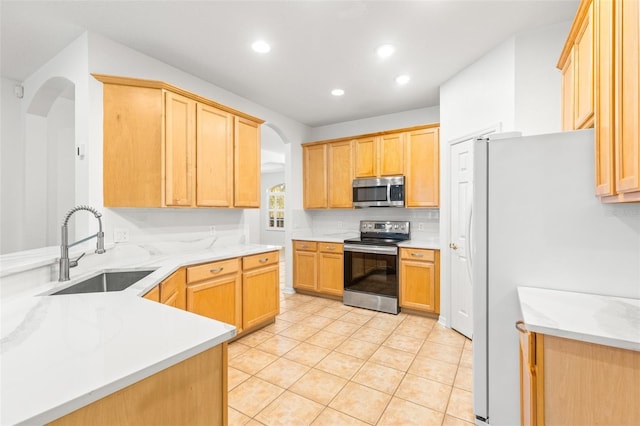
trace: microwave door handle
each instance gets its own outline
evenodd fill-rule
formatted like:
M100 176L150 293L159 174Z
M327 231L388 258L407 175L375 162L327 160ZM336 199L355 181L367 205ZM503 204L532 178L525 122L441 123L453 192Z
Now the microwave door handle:
M390 202L391 200L391 184L387 184L387 194L386 198L387 202Z

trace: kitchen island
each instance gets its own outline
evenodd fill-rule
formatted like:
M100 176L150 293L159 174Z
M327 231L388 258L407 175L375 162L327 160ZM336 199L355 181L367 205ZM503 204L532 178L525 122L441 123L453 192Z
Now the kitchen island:
M518 293L522 318L516 326L520 335L521 424L540 424L636 424L640 415L640 299L626 298L519 286Z
M236 327L215 320L140 298L177 269L192 264L272 251L279 247L240 244L236 246L193 251L182 255L154 252L132 257L130 246L125 257L113 247L108 255L90 256L101 265L76 276L69 282L24 283L24 291L2 298L2 328L0 353L2 402L0 424L42 424L59 419L60 424L83 423L82 411L88 409L85 419L95 416L121 424L122 418L133 424L168 422L178 418L182 421L199 418L213 424L224 423L226 408L226 342L236 335ZM125 290L118 292L59 295L49 295L94 273L120 268L156 269L152 273ZM65 416L78 416L66 423Z

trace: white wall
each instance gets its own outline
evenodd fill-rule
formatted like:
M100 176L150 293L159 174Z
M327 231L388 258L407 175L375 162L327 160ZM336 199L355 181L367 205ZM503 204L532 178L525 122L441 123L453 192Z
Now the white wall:
M518 34L515 38L515 128L524 135L530 135L557 132L561 130L561 75L556 65L572 22L566 21L555 25Z
M561 104L560 73L555 67L560 52L564 44L570 23L565 22L519 34L501 44L443 84L440 89L441 141L441 215L440 226L441 246L446 249L441 250L441 322L450 325L450 255L446 248L449 242L450 190L449 150L451 142L476 135L483 130L495 128L502 132L519 131L526 135L560 131Z
M20 83L3 77L0 81L0 180L0 254L8 253L21 250L23 242L24 188L24 148L23 117L21 113L22 100L16 97L14 93L14 87Z
M439 122L440 118L439 107L435 106L401 112L345 122L329 125L317 127L311 129L311 141L315 141L331 139L395 129Z
M75 204L75 140L74 136L75 128L75 101L59 96L54 102L46 119L47 126L46 130L47 134L44 150L46 157L46 194L47 230L44 246L54 246L60 244L60 226L65 215Z

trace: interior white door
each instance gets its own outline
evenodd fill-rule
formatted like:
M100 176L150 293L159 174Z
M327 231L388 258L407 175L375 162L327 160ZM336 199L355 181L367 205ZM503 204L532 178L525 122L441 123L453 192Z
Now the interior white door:
M469 256L470 245L469 241L471 229L471 223L473 191L473 139L450 145L450 157L451 161L450 174L451 195L450 226L450 240L449 244L450 258L451 296L452 328L472 339L473 330L471 266Z

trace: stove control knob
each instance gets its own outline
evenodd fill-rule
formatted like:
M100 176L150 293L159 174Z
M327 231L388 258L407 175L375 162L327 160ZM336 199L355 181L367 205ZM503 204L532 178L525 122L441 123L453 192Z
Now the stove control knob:
M398 229L399 225L398 227L398 224L395 224L394 227L394 229Z

